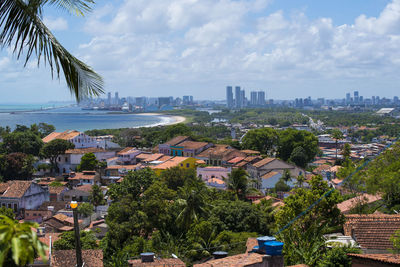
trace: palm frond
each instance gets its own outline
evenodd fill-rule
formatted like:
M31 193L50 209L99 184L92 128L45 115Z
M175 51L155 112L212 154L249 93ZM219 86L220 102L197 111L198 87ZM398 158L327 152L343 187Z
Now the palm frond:
M58 80L60 77L60 71L62 70L68 87L70 91L75 97L77 101L89 96L97 96L103 93L103 81L101 77L88 66L76 58L65 49L57 40L50 30L45 26L40 17L42 5L38 5L37 2L44 3L40 1L29 1L27 5L23 0L4 0L0 2L0 45L3 47L14 47L13 52L19 59L22 54L26 53L25 66L34 52L37 57L37 61L38 67L42 57L45 64L50 66L52 78L56 72ZM69 2L67 1L54 1L54 3ZM81 1L70 1L76 3Z
M92 10L90 4L94 4L94 0L45 0L45 3L53 4L54 5L71 13L76 13L74 14L83 16L84 12L88 12Z

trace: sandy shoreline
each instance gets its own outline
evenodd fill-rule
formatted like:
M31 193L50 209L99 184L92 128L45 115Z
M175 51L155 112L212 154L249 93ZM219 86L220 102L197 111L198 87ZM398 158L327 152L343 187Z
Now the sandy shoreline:
M158 116L169 119L168 120L168 121L158 123L157 125L167 125L172 125L185 122L186 120L186 118L182 116L169 115L160 113L139 113L135 115L150 116ZM152 126L156 126L156 125L152 125Z

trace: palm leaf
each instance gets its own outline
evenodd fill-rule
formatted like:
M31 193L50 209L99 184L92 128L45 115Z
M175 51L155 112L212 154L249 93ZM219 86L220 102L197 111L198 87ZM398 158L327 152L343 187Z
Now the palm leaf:
M30 1L26 3L22 0L2 0L0 3L0 45L3 47L13 47L13 52L19 59L23 53L26 55L25 62L25 67L34 52L36 54L38 66L42 57L45 65L47 64L50 66L52 78L56 72L58 80L60 77L60 72L63 71L68 88L78 101L89 96L97 96L103 93L103 81L100 75L96 73L88 66L73 56L60 44L52 33L44 24L40 18L42 8L44 3L48 2L75 9L80 8L90 0L82 1L58 1L54 0ZM67 2L72 3L67 6Z

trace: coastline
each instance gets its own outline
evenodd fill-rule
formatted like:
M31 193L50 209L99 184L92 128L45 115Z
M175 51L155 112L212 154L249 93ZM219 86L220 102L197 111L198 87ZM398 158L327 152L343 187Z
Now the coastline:
M148 116L160 116L161 118L165 118L165 121L152 125L146 126L145 127L164 126L172 125L176 124L183 123L187 120L187 118L182 116L169 115L158 113L139 113L135 115Z

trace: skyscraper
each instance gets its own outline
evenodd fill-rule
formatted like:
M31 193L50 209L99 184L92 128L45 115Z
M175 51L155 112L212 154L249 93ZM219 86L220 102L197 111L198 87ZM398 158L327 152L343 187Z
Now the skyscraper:
M115 92L115 97L114 102L117 106L119 103L119 96L118 92Z
M250 104L251 106L255 106L258 105L257 92L255 91L251 91L250 94Z
M110 105L112 104L111 92L108 92L108 95L107 104Z
M241 90L240 86L236 86L235 89L235 104L236 108L241 108L242 101L241 98Z
M359 103L359 92L358 91L354 91L354 101L355 103Z
M350 93L346 93L346 104L350 104L351 100L351 94Z
M233 108L233 93L232 86L227 86L226 89L226 95L227 107L229 108Z
M265 92L263 91L258 91L257 94L258 94L257 101L257 105L262 106L266 105L266 99Z
M240 95L241 104L240 107L244 107L247 106L247 103L245 95L245 90L241 90Z

